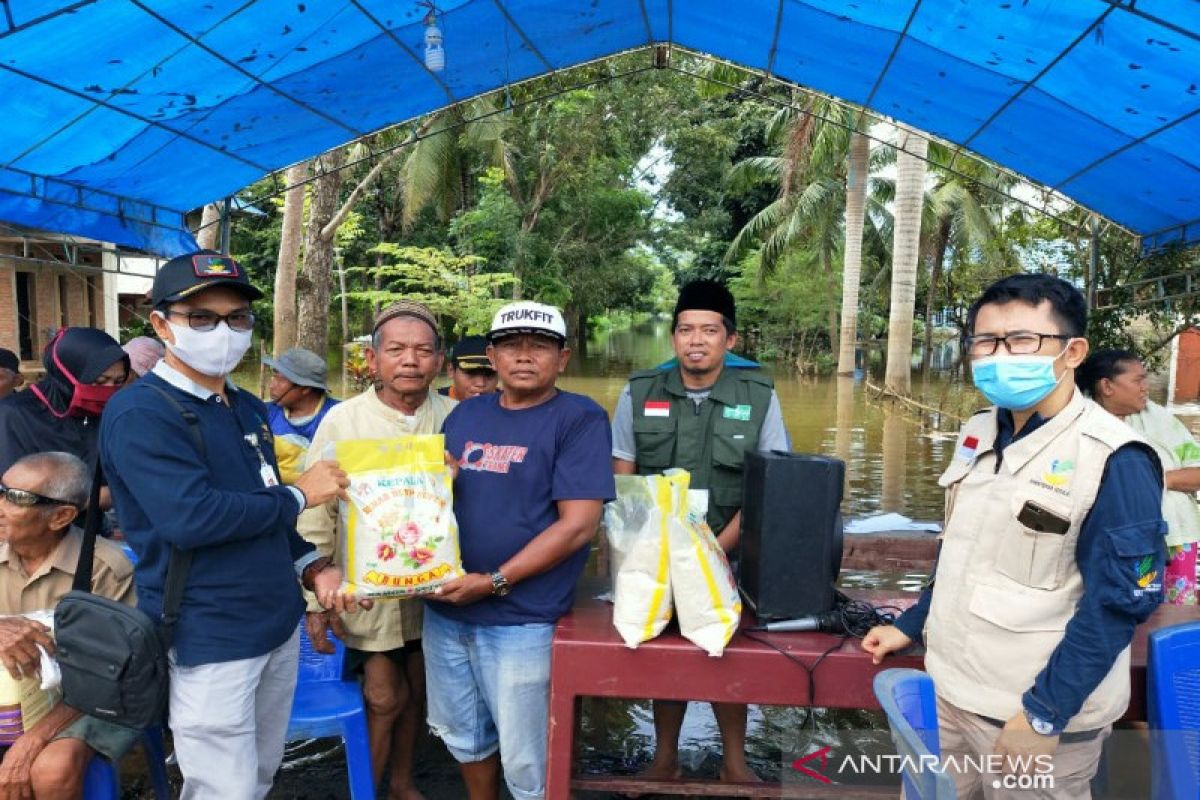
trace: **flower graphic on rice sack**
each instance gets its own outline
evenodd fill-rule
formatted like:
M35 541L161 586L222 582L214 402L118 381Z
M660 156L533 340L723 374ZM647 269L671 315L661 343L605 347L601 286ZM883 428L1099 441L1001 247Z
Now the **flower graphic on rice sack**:
M404 523L394 535L395 541L399 544L406 548L414 548L420 541L422 533L419 525L414 521L411 520Z

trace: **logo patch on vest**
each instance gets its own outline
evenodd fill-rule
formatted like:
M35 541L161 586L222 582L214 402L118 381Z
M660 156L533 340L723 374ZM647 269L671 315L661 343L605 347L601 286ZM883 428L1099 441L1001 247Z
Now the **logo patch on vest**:
M731 419L743 421L749 421L751 418L752 406L747 404L742 404L735 406L727 406L723 408L723 417L727 419Z
M1076 468L1075 462L1067 459L1053 459L1051 463L1049 469L1036 476L1029 479L1031 485L1064 497L1069 497L1071 493L1069 487L1072 475Z
M643 412L645 417L669 417L670 413L670 401L648 401L644 402L644 410Z
M1056 459L1051 462L1050 470L1042 476L1043 481L1053 487L1060 488L1066 485L1069 481L1070 475L1075 469L1075 465L1073 461L1067 460Z
M966 461L970 461L974 459L978 447L979 441L977 437L973 436L967 436L959 447L957 453L958 457Z

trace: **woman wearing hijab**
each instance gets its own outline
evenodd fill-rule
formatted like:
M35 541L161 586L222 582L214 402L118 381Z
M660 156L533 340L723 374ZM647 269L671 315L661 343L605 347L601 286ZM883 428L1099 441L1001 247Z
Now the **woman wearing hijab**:
M0 475L21 457L35 452L62 451L76 455L90 465L95 464L100 413L108 399L125 383L129 370L129 358L118 342L100 329L75 327L61 329L44 351L45 376L25 390L0 400Z
M1143 362L1135 353L1116 349L1102 349L1090 354L1076 372L1077 385L1110 413L1122 419L1150 443L1159 457L1165 473L1164 480L1163 515L1168 525L1168 556L1164 582L1165 602L1178 605L1197 605L1197 544L1200 539L1200 512L1194 495L1200 488L1200 447L1184 424L1164 408L1148 399L1147 376Z

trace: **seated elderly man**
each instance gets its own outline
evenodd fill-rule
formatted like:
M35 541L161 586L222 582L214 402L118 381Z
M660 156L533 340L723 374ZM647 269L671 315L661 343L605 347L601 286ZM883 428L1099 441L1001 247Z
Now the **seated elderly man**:
M18 615L52 607L70 590L81 550L82 532L72 526L87 500L91 474L79 457L63 452L43 452L22 457L0 477L0 615ZM96 751L111 759L119 758L137 738L139 732L84 715L59 703L14 742L0 761L0 797L77 798L82 795L82 779L89 760ZM0 616L0 661L15 679L37 674L39 667L38 644L53 654L53 644L48 627L22 616ZM94 558L93 589L96 594L130 604L134 603L133 568L120 548L104 539L97 539Z

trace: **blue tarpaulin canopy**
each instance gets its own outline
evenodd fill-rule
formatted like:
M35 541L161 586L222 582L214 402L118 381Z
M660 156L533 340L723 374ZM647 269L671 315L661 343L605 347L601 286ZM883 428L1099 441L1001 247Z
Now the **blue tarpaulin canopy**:
M229 194L271 172L373 131L516 82L647 45L669 44L725 60L855 103L959 145L1052 188L1142 236L1146 246L1200 241L1200 3L1193 0L769 0L437 0L434 18L444 37L444 71L425 68L427 3L400 0L0 0L0 220L100 239L169 255L194 246L182 220L185 211Z

